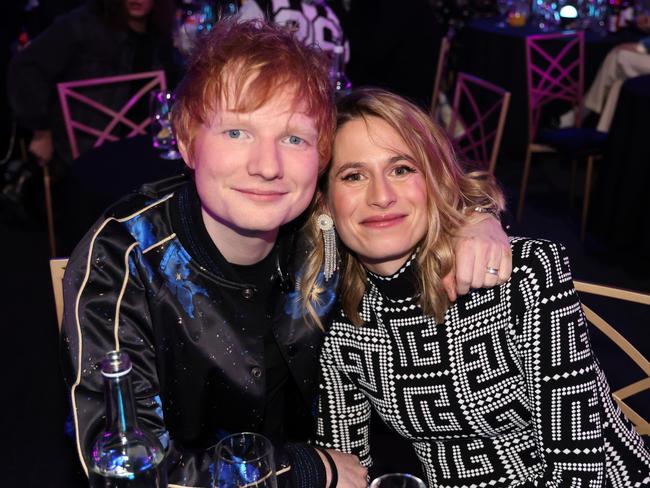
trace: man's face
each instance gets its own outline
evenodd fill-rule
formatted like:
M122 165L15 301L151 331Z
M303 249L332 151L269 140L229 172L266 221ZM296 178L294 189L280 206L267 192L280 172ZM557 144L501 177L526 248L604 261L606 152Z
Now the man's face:
M293 92L283 91L254 112L239 113L229 110L227 100L220 104L220 108L210 114L208 122L199 126L195 134L193 155L190 160L186 149L181 143L181 151L188 166L195 170L195 180L203 211L206 227L224 226L245 237L267 236L302 213L310 203L315 190L319 163L317 126L314 118L306 115L302 103L293 108Z

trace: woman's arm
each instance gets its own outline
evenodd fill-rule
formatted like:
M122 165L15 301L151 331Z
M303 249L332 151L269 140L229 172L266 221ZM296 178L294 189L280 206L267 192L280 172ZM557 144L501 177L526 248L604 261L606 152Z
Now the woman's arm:
M586 322L571 277L568 258L564 248L560 245L544 241L513 240L513 254L521 256L521 261L516 259L512 282L515 337L522 361L537 449L536 454L543 462L544 470L540 477L532 481L526 486L543 487L557 487L574 486L595 488L605 486L606 468L606 456L603 430L604 410L599 392L598 369L590 344Z
M371 408L369 401L344 372L337 369L327 338L320 357L321 371L321 379L319 387L319 402L316 443L320 447L329 450L338 467L339 487L367 487L367 468L373 464L369 450L369 427Z

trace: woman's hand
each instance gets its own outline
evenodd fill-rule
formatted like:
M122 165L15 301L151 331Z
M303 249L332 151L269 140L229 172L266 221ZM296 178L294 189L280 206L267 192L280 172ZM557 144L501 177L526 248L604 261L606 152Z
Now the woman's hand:
M336 466L338 473L338 480L337 487L342 488L367 488L368 484L367 479L367 468L361 465L357 456L332 449L326 449L332 458ZM326 473L326 488L330 488L331 482L331 472L329 463L321 452L317 449L316 451L319 455L325 467Z
M508 237L502 229L499 221L491 215L475 213L468 220L458 231L454 239L455 267L442 281L450 301L455 301L457 296L466 294L472 289L490 287L506 282L510 277L512 269L512 255Z

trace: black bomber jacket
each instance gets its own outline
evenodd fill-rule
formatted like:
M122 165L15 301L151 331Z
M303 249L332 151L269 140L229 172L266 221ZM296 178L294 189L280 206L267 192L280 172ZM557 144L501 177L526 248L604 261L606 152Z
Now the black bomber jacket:
M213 471L206 449L231 432L258 431L262 421L265 392L263 339L249 332L247 317L251 308L269 305L256 302L254 287L233 281L207 270L193 235L193 223L182 196L192 182L180 176L152 184L114 204L84 237L69 260L64 279L64 316L62 338L64 374L69 385L76 440L84 468L88 469L90 446L104 424L103 384L98 365L107 351L118 348L129 353L133 363L132 375L138 418L158 436L166 448L169 483L185 486L211 486ZM276 342L287 365L295 398L286 404L289 441L304 441L311 437L322 331L302 317L293 269L304 253L296 251L296 228L281 229L273 299L268 310ZM278 476L279 486L320 487L324 482L324 470L312 448L302 444L287 443L276 447L276 468L288 474ZM333 280L318 303L324 318L335 300Z

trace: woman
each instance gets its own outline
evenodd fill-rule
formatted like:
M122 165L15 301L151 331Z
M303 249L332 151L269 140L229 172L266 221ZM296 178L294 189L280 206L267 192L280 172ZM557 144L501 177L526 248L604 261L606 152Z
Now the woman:
M340 307L327 334L321 357L322 373L317 444L357 454L366 466L372 465L367 433L372 407L387 425L412 442L430 486L461 487L476 486L613 487L650 486L650 456L638 434L613 404L607 383L591 351L585 322L571 278L564 248L551 242L518 238L512 239L513 271L510 281L492 289L476 290L450 304L443 294L440 280L454 264L450 246L456 229L463 222L465 201L485 201L485 207L502 207L503 197L489 175L463 175L444 134L419 109L397 96L378 89L362 89L340 102L332 165L323 182L316 210L332 217L340 240L341 292ZM313 290L324 251L314 224L309 230L316 248L311 257L312 272L307 274L301 288L305 299Z

